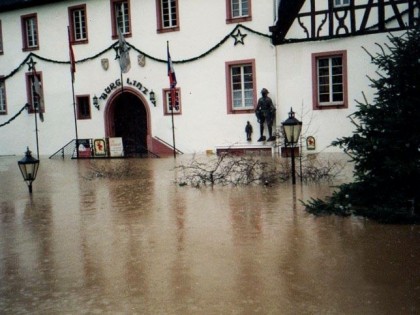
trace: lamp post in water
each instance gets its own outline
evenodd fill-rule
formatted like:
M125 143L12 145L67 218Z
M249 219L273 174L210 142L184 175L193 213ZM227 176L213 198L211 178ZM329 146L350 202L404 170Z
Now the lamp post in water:
M301 122L295 118L295 114L291 108L288 119L282 122L283 129L285 137L285 144L287 148L288 144L291 148L292 180L292 184L295 185L296 184L295 167L295 147L298 142L302 127L302 122Z
M31 152L28 147L26 153L25 151L25 155L19 162L18 160L18 165L24 179L24 180L27 184L29 189L29 193L32 193L32 182L35 180L39 166L39 160L36 159L32 157Z

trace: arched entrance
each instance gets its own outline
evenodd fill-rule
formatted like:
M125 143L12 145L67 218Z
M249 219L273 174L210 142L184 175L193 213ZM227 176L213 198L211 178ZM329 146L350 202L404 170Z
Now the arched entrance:
M124 155L128 157L147 155L148 149L148 115L145 103L141 96L128 87L124 88L123 92L119 91L112 96L108 102L105 113L106 133L106 137L120 137L123 139Z

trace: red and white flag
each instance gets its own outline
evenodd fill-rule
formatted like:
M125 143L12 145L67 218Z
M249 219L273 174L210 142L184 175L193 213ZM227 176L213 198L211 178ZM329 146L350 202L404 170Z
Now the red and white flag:
M68 25L68 35L69 53L70 63L70 67L72 78L72 82L74 82L75 78L75 74L76 70L74 53L72 48L72 44L70 31L70 27Z
M167 42L167 65L169 80L171 89L175 89L177 82L175 73L169 50L169 42Z

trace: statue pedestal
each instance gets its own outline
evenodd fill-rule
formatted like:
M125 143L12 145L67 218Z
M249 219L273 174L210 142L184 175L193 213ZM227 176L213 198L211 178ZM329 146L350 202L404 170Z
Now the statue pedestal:
M236 144L228 146L229 145L223 146L216 146L216 154L219 155L223 153L228 153L232 155L268 155L273 155L275 150L273 144L269 143L271 144Z

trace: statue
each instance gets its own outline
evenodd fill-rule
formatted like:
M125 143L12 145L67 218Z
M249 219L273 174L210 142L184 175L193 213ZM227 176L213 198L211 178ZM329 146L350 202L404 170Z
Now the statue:
M264 87L261 91L262 97L258 101L258 103L255 112L257 120L260 125L260 137L258 140L259 142L267 140L264 134L264 124L266 121L268 127L269 137L267 141L274 141L275 137L272 133L272 128L275 116L276 109L273 104L272 99L267 96L269 92Z
M246 135L247 137L247 141L251 141L251 137L253 130L252 126L248 120L245 128Z

